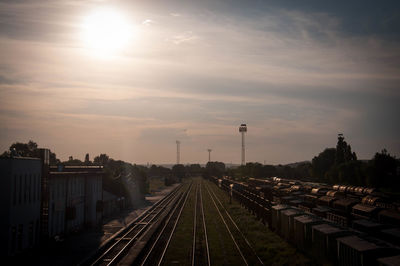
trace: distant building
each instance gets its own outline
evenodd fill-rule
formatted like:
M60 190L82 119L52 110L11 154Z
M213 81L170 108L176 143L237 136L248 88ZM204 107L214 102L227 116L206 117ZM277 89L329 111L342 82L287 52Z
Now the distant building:
M47 193L48 205L48 215L43 217L44 223L48 226L43 228L43 235L47 238L53 238L57 236L63 236L75 231L98 226L102 221L102 181L103 171L102 166L63 166L51 166L48 175L48 189Z
M0 234L1 238L0 245L1 255L13 255L27 249L35 246L39 243L40 221L41 183L42 164L40 159L33 158L13 157L9 158L0 158L0 168L1 180L0 193L1 197L0 210Z

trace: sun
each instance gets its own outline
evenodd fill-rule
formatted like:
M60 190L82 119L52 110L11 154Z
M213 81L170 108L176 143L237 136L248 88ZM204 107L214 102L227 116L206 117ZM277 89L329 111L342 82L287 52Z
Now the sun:
M133 28L132 24L122 12L111 8L102 8L94 11L84 18L82 26L82 38L86 47L101 55L107 55L114 54L120 51L128 45L133 35Z

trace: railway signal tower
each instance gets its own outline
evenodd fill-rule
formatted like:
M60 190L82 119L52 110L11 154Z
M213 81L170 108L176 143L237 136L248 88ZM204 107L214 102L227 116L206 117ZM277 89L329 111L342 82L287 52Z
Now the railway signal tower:
M241 160L241 165L245 165L245 133L247 132L247 128L246 124L241 124L239 128L239 132L241 133L242 137L242 143Z

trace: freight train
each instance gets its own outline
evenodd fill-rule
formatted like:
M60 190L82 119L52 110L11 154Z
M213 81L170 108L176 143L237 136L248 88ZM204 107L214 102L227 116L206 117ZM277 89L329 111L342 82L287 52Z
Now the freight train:
M371 188L337 185L331 186L326 184L306 182L277 178L257 179L251 178L246 182L238 182L226 176L220 179L214 177L210 178L222 189L228 192L245 207L272 230L302 251L315 259L321 264L330 263L337 265L400 265L400 203Z

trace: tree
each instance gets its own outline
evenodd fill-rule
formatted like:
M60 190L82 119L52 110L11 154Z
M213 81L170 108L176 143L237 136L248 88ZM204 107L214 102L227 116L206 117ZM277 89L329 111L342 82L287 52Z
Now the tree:
M338 134L338 142L336 147L335 162L336 165L340 165L341 163L345 163L351 161L357 160L357 157L355 153L351 151L351 146L347 144L347 143L344 139L344 138L343 134Z
M390 188L394 190L399 188L400 182L400 177L398 171L400 164L398 160L393 156L388 153L386 149L382 149L381 153L376 153L372 160L369 162L368 173L368 180L367 178L368 185L379 188L381 187Z
M25 157L30 157L39 158L40 156L40 152L39 152L37 143L31 140L30 139L28 143L23 143L17 142L11 145L9 149L11 153L13 151L14 151L18 153L20 156Z
M100 155L95 157L94 160L94 162L95 164L106 165L110 159L108 155L104 154L100 154Z
M18 154L20 156L25 157L40 158L40 150L37 143L31 140L30 139L28 143L22 143L18 142L14 143L9 147L9 151L4 152L2 156L9 156L13 154L14 153ZM60 162L60 160L56 158L56 154L50 151L50 164L56 164Z
M221 162L209 162L206 164L206 168L203 175L206 178L213 176L220 178L224 175L225 171L225 164Z
M185 165L179 164L177 164L173 166L172 171L172 175L179 179L181 182L181 179L186 177L186 170L184 166Z
M311 168L312 177L317 180L322 180L327 181L326 173L335 165L336 149L334 148L327 148L317 156L312 159L312 170Z
M89 154L88 152L85 156L85 160L84 161L85 165L90 165L91 164L89 156Z

